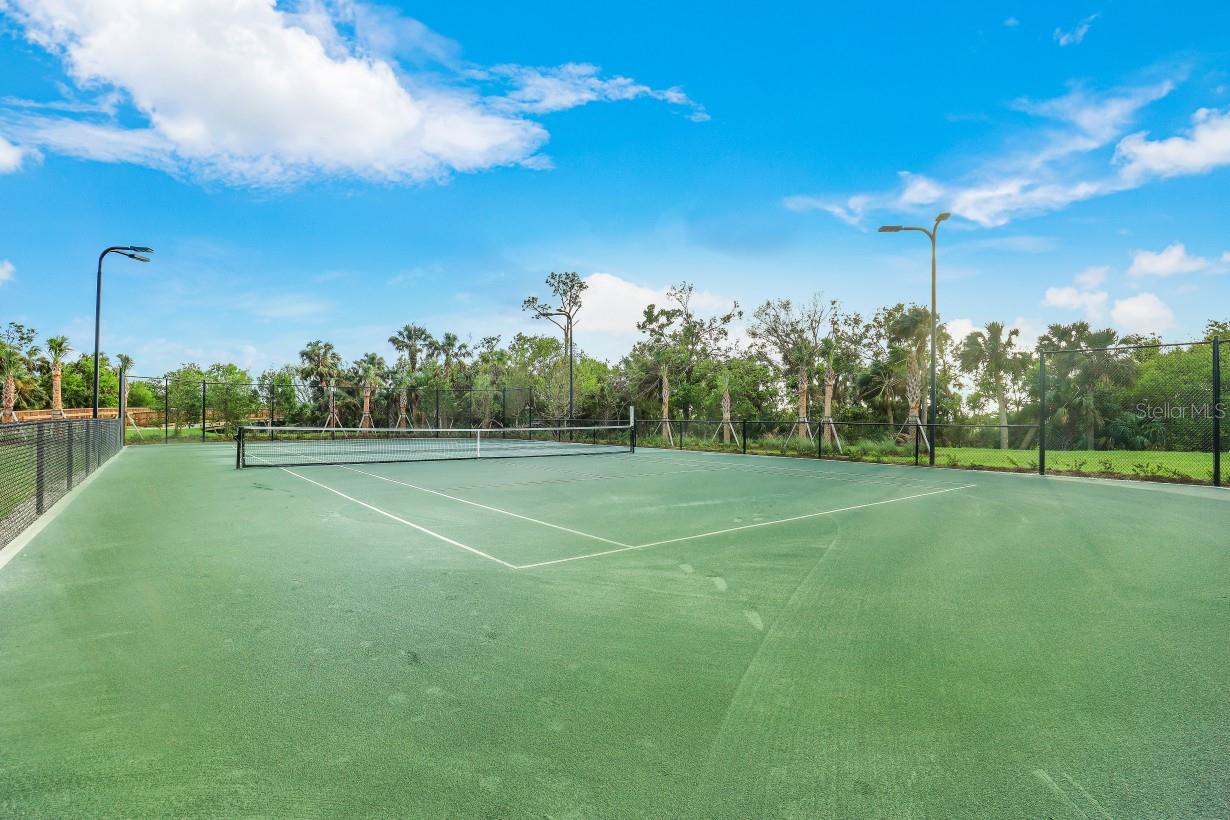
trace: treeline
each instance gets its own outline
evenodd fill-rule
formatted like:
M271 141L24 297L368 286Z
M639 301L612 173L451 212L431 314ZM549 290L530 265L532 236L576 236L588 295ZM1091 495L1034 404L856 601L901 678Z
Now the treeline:
M573 417L622 418L632 404L641 418L698 419L833 419L839 422L882 422L890 426L928 417L930 312L920 305L897 303L865 316L818 295L803 302L771 299L745 314L738 304L712 314L696 311L693 285L685 282L670 289L663 303L647 305L638 326L641 336L626 355L614 363L594 358L579 347L573 352ZM585 304L585 282L570 272L549 277L550 301L531 297L522 305L533 317L554 322L560 332L481 337L477 342L409 323L387 337L395 357L369 352L348 363L326 339L307 342L297 361L255 376L233 364L185 365L164 375L182 395L168 396L159 381L130 383L129 406L200 407L200 381L209 382L207 404L229 407L226 416L274 418L275 423L328 423L330 416L345 426L432 425L437 415L424 404L475 393L468 411L475 423L494 424L523 416L508 409L506 388L524 388L515 400L532 403L538 420L569 416L569 350L574 320L603 306ZM1039 339L1027 340L1001 322L991 322L958 340L938 325L937 421L1002 425L1001 446L1008 447L1007 425L1037 425L1041 408L1038 349L1069 351L1049 374L1046 406L1051 433L1071 447L1147 449L1173 437L1175 428L1142 415L1138 405L1162 384L1175 395L1204 395L1211 366L1210 347L1149 349L1162 340L1155 336L1125 336L1081 322L1051 325ZM92 386L92 362L86 354L73 359L62 336L39 344L34 330L11 323L0 342L0 373L5 379L4 408L54 407L57 388L64 406L86 406ZM103 360L102 403L117 405L119 388L113 367L131 363L130 359ZM1205 336L1230 336L1230 323L1209 321ZM1143 347L1130 353L1097 352L1126 345ZM735 327L746 327L746 339L734 339ZM255 385L247 399L240 388Z

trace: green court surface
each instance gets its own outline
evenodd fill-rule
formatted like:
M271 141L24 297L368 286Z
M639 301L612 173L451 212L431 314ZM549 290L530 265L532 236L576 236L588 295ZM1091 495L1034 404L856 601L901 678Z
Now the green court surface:
M128 448L65 505L0 571L0 816L775 817L1224 817L1230 815L1230 492L1203 488L657 450L575 457L234 470L234 451L223 445Z

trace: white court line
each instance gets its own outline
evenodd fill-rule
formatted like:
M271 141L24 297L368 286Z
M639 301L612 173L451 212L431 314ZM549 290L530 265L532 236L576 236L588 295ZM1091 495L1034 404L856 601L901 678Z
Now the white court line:
M391 483L438 496L457 502L473 506L572 534L578 536L595 540L621 547L627 547L631 545L617 541L537 519L528 516L497 508L399 480L358 469L345 465L338 465L347 470Z
M634 550L640 550L668 544L720 535L755 528L775 525L855 510L975 487L971 484L895 498L807 514L772 521L755 523L730 528L616 549L516 566L518 570L534 568L599 557Z
M512 569L519 569L515 565L495 557L475 548L466 545L362 501L284 467L283 471L337 495L345 499L411 528L454 546Z

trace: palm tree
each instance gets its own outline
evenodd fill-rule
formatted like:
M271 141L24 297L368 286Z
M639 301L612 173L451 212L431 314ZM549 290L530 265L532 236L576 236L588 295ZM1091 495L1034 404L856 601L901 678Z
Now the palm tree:
M855 386L860 399L870 404L874 401L882 402L885 410L887 422L891 428L895 425L893 405L901 381L898 369L890 359L876 359L857 378Z
M3 392L0 403L2 410L0 414L0 423L18 421L15 413L16 395L16 384L18 380L28 378L30 374L26 368L24 358L19 350L0 341L0 376L3 380Z
M1052 324L1039 340L1040 346L1055 353L1048 355L1048 360L1055 363L1055 378L1048 380L1048 405L1055 408L1054 419L1060 425L1083 429L1084 448L1091 450L1097 449L1098 441L1097 431L1105 421L1103 411L1104 398L1111 389L1129 382L1136 371L1136 363L1131 357L1112 349L1122 341L1113 329L1092 330L1086 321L1066 325Z
M469 357L469 350L468 345L461 343L458 336L452 333L447 332L439 339L430 339L427 349L432 356L439 356L442 361L442 375L447 381L451 377L454 365L457 360Z
M342 358L331 343L315 340L308 343L299 354L302 364L300 371L303 378L316 383L327 402L327 410L326 427L340 426L332 384L342 372Z
M50 358L50 365L52 381L52 418L64 418L62 399L62 373L65 356L71 350L67 337L63 336L48 337L46 345Z
M987 323L984 330L974 331L967 336L960 351L960 363L963 370L976 375L984 387L993 394L998 405L1000 432L1000 449L1009 449L1009 438L1007 424L1007 404L1006 397L1008 382L1012 375L1020 366L1020 359L1013 347L1020 330L1014 328L1005 333L1004 323L993 321Z
M356 362L353 369L358 383L362 389L362 414L359 429L370 429L374 426L371 414L371 400L374 390L382 384L384 372L387 368L384 359L376 353L368 353Z
M409 370L411 377L417 372L421 355L435 345L435 340L425 328L412 324L406 324L389 337L388 341L397 351L405 355L409 366Z

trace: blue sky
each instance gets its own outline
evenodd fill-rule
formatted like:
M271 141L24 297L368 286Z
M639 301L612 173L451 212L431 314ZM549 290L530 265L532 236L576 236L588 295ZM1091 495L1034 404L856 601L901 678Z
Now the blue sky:
M288 361L309 338L332 339L349 359L371 349L389 355L388 332L409 321L474 337L535 329L518 308L550 270L575 270L592 282L577 341L594 354L615 358L634 341L637 313L674 281L694 281L706 307L822 292L859 311L929 297L927 244L919 234L879 235L879 223L926 224L941 209L956 215L941 228L940 313L957 334L994 318L1019 326L1030 339L1049 322L1080 319L1177 340L1199 335L1206 320L1230 318L1230 236L1226 232L1230 153L1230 7L1223 3L949 4L926 16L912 4L780 4L751 14L745 4L373 4L350 0L234 0L225 15L212 0L0 0L0 320L18 320L91 346L94 257L108 243L150 244L158 250L151 266L112 257L106 271L104 348L133 354L142 373L157 373L186 361L232 360L255 369Z

